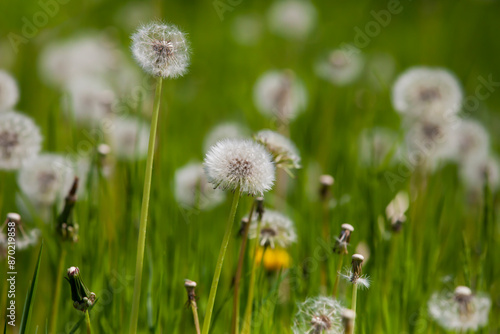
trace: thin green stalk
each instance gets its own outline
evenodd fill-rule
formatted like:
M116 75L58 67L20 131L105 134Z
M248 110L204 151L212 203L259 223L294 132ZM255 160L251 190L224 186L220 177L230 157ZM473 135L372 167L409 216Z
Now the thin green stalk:
M233 314L231 326L231 334L239 334L239 309L240 305L239 300L239 291L244 259L246 247L248 236L249 227L252 221L254 211L255 211L256 202L255 199L252 203L248 218L248 222L244 228L243 232L242 241L240 246L239 257L236 271L235 276L234 285L233 308Z
M332 296L333 294L333 298L336 298L338 289L339 279L340 274L339 273L342 269L344 254L340 254L338 263L337 268L337 270L335 274L336 276L333 291Z
M356 310L357 292L357 283L353 283L352 300L352 304L351 308L356 314ZM355 317L353 320L353 328L352 332L354 333L355 321Z
M199 334L201 333L200 328L199 319L198 315L197 306L195 301L192 302L191 303L190 302L193 315L194 322L196 330L196 333Z
M92 330L91 332L91 326L89 312L88 310L86 311L85 312L85 318L87 334L91 334Z
M242 334L246 334L250 333L250 328L251 322L253 301L256 272L257 265L256 264L256 257L258 249L259 242L259 238L257 237L254 242L251 274L250 278L249 289L246 308L245 310L244 321L243 325ZM261 223L261 219L259 219L257 227L257 236L260 236Z
M234 223L236 212L241 192L239 188L234 192L231 210L229 215L223 240L218 257L218 258L209 296L209 298L204 320L202 334L208 334L210 327L214 304L219 281L225 255L227 248L231 235L232 228Z
M151 184L152 182L152 174L154 155L154 149L159 113L162 83L162 79L160 76L157 80L154 104L148 148L148 154L146 164L145 177L141 210L140 222L137 253L135 277L134 290L129 330L130 334L136 333L139 313L139 308L141 289L143 266L145 243L146 238L147 222Z
M57 325L60 296L62 279L63 277L64 266L66 255L66 248L63 242L61 245L61 253L59 259L58 268L56 274L56 282L54 294L54 305L53 303L51 322L50 329L50 333L56 333L57 329Z

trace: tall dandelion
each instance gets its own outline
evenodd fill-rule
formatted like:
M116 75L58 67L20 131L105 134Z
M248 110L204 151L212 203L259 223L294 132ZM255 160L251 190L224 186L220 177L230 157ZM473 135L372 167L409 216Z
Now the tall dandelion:
M275 177L275 167L272 161L272 157L263 146L250 140L230 139L226 139L219 142L212 147L206 155L204 163L205 171L208 181L213 184L215 188L232 191L234 193L231 210L229 215L223 240L219 254L211 288L202 331L205 334L209 332L212 314L219 280L225 255L229 241L240 196L243 194L254 195L261 195L271 189L273 185Z
M31 118L20 113L12 111L0 113L0 169L9 170L18 169L28 160L36 156L40 152L42 138L38 127Z
M135 281L129 332L136 333L139 313L140 291L142 279L144 253L147 225L150 192L151 188L155 141L159 114L161 91L163 78L175 78L186 74L189 63L189 46L186 37L176 26L158 22L154 22L141 26L132 36L132 44L131 49L134 57L139 65L148 73L157 78L155 97L149 139L141 212L136 265Z

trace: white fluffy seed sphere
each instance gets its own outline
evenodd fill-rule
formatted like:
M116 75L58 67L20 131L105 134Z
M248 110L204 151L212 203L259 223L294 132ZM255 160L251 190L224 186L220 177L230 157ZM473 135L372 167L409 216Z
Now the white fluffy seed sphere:
M42 138L38 126L29 117L17 112L11 111L0 113L0 169L9 170L20 168L25 161L37 155L40 151Z
M258 219L257 215L253 215L252 221L249 227L249 238L253 239L258 237L260 246L269 246L274 249L276 245L284 248L288 247L293 243L297 241L297 236L293 222L286 216L276 211L271 210L266 210L263 215L260 228L260 234L257 236L258 224Z
M392 101L394 109L402 114L414 117L420 117L425 114L430 115L435 114L448 115L457 113L461 107L463 95L459 81L452 73L445 69L439 68L415 67L409 69L399 76L393 86L392 93Z
M308 1L298 0L288 0L284 1L276 1L269 10L268 19L270 30L277 35L290 39L300 40L306 38L311 33L315 26L317 14L316 10L312 3Z
M0 112L8 110L14 107L17 102L18 102L19 98L19 92L16 80L8 73L4 70L0 70Z
M132 36L132 44L131 48L134 57L138 63L149 74L166 78L175 78L184 75L187 71L190 59L188 42L184 34L174 25L154 22L141 26Z
M298 150L293 142L288 138L274 131L265 129L258 132L255 136L255 140L266 148L272 155L276 166L286 169L296 169L301 168L300 163L300 156Z
M219 142L212 147L206 155L204 163L204 167L208 182L212 183L214 187L233 191L239 188L242 193L252 195L263 195L263 193L271 189L275 179L275 168L271 156L264 147L251 140L230 139L226 139Z
M292 330L294 334L312 333L333 334L338 334L343 333L342 320L341 316L342 306L337 300L330 297L320 296L309 298L302 303L298 305L298 311L295 317L294 324Z
M341 49L337 49L329 52L327 56L318 62L315 69L318 76L333 83L333 84L341 86L350 84L360 77L364 67L364 59L359 50L351 52ZM352 50L356 50L356 48L352 46Z

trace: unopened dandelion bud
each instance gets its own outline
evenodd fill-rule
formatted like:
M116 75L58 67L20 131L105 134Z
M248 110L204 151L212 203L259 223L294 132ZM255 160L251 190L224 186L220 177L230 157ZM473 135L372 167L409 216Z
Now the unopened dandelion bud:
M354 254L353 256L352 254L352 263L351 261L352 267L352 271L354 280L355 280L362 276L362 264L364 260L364 258L362 255L358 254Z
M73 306L80 311L84 312L95 303L96 299L96 295L87 288L83 282L80 275L80 271L78 267L70 267L67 271L67 275L66 279L70 285L71 289L71 297L73 301Z
M349 245L350 241L351 235L354 230L353 226L349 224L342 224L341 227L341 232L339 236L336 241L336 243L333 250L335 253L344 254L348 254L347 246Z
M334 178L330 175L321 175L320 178L320 196L323 201L329 197L330 193L331 186L334 184Z
M344 328L344 333L347 334L352 334L354 329L354 322L356 315L355 311L348 309L343 309L341 313L342 321Z
M76 194L78 190L78 185L79 181L78 177L75 177L72 185L70 190L65 198L65 202L64 207L57 220L58 224L58 233L62 236L63 240L69 240L75 242L79 239L77 233L78 229L78 225L73 220L73 209L76 203L77 198Z

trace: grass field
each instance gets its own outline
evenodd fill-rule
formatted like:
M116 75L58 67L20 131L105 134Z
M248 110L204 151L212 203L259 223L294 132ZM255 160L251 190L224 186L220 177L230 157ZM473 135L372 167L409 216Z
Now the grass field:
M184 278L197 282L196 299L201 324L206 314L211 284L233 197L228 190L223 201L211 209L186 208L175 197L175 171L191 162L202 162L206 155L205 137L216 125L234 121L246 129L248 137L265 128L283 132L297 145L302 166L292 179L278 170L278 186L264 195L265 208L279 210L294 222L297 240L275 257L276 265L257 262L252 324L252 333L291 333L298 305L310 297L332 294L340 258L332 249L344 223L355 226L342 266L350 267L352 253L364 254L363 273L370 277L370 287L357 293L355 333L448 333L429 315L428 302L433 294L451 292L458 286L466 285L475 293L490 296L489 323L473 333L500 333L500 219L495 185L464 183L459 163L443 162L431 170L398 152L405 144L406 126L391 102L391 91L397 76L412 66L443 67L454 73L462 88L464 99L461 114L480 123L489 132L490 156L497 152L500 126L500 45L498 41L500 2L492 1L312 1L317 13L314 26L305 37L292 39L275 34L270 28L269 1L155 1L150 2L26 0L0 3L0 67L16 79L21 97L13 109L33 118L43 137L42 152L57 153L75 162L85 158L88 165L77 172L81 182L73 217L79 228L77 242L63 241L56 228L65 192L49 205L35 205L21 189L18 170L0 170L0 217L10 212L21 213L24 230L40 229L39 239L15 253L16 326L5 325L7 333L19 333L28 291L34 292L25 333L68 333L85 315L74 308L69 284L64 280L67 268L77 266L85 283L98 299L89 314L93 333L128 333L132 309L146 154L134 159L120 159L103 123L79 123L77 113L71 112L70 93L65 84L50 83L40 64L45 49L57 41L78 41L81 36L105 36L108 47L121 56L103 80L114 91L112 112L117 118L136 117L149 127L154 103L156 79L141 70L132 57L130 37L139 25L157 18L176 25L187 34L191 50L191 65L183 78L163 79L145 248L137 333L195 333L192 311L188 308ZM306 109L287 125L259 112L254 100L254 85L265 71L291 69L307 91ZM216 297L211 328L212 333L230 333L233 310L233 284L242 238L238 234L241 219L248 215L255 197L244 195L240 199ZM347 85L334 84L317 75L316 64L329 50L355 44L365 61L360 75ZM359 148L362 134L373 128L387 128L394 133L390 148L380 164L373 161L374 151ZM394 230L385 209L400 191L409 193L409 208L400 232ZM243 321L250 285L254 238L247 244L241 279L240 325ZM10 302L7 261L0 253L0 311L3 319ZM337 298L347 309L352 306L352 283L340 280ZM326 201L321 201L319 178L326 173L336 179ZM111 145L111 153L104 158L95 151L102 142ZM30 289L42 244L36 289ZM254 40L243 46L241 34L250 32ZM239 29L242 18L251 18L251 24ZM267 248L263 257L276 254ZM77 331L85 333L84 322Z

